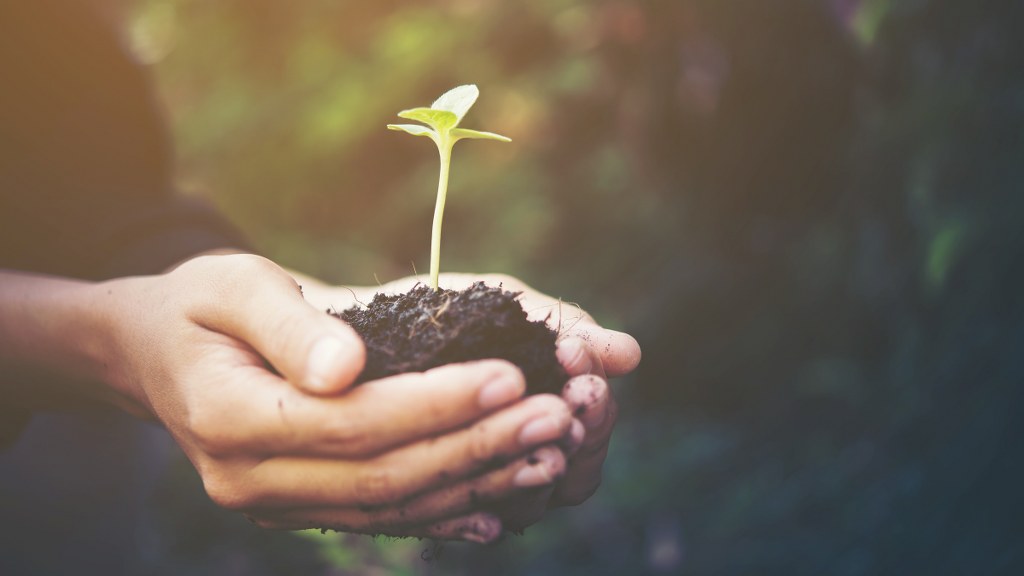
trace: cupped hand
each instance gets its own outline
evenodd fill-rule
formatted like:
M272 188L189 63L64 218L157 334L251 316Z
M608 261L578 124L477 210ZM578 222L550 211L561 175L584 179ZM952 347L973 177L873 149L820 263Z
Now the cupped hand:
M449 274L441 274L440 287L460 290L478 281L521 293L520 302L530 319L544 321L558 334L556 355L569 376L561 397L573 413L569 434L559 446L566 459L564 474L554 482L515 494L491 505L512 530L522 529L538 520L546 510L554 507L578 505L590 497L601 483L601 471L617 416L617 406L606 378L625 375L637 367L641 353L636 340L628 334L603 328L588 314L578 307L536 291L514 277L498 274ZM312 283L307 295L318 307L341 310L357 302L368 303L374 292L391 293L403 292L427 280L425 276L411 276L378 287L332 288Z
M222 507L243 512L259 525L277 528L330 527L346 531L489 541L501 534L501 519L482 510L480 502L498 501L529 488L552 486L559 477L572 478L561 450L550 447L570 437L574 420L566 400L546 394L521 400L526 386L519 370L504 361L481 361L392 377L349 388L365 360L361 341L349 327L306 302L292 276L271 262L249 254L196 257L164 275L113 280L100 286L111 314L112 338L107 378L126 400L164 424L194 464L210 497Z
M444 273L440 275L439 287L461 291L479 280L490 286L501 286L509 291L522 293L519 300L530 320L543 321L557 333L560 341L574 337L583 341L589 357L596 363L589 368L601 372L602 378L622 376L634 370L640 361L641 352L637 341L628 334L601 327L589 314L576 305L537 291L515 277L503 274ZM323 310L332 309L340 311L353 305L369 303L375 293L399 293L407 291L418 284L428 284L429 280L425 275L409 276L374 287L342 287L326 286L316 280L293 273L306 290L306 295L311 304Z

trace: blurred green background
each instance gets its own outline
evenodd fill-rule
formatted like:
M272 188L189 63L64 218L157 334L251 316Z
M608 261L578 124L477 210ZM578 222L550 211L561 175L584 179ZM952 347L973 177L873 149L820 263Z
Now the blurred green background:
M525 534L488 547L345 536L262 532L211 507L183 457L154 501L165 544L153 563L168 574L747 574L1011 573L1024 566L1020 400L1024 369L1022 194L1024 172L1024 7L1018 0L521 0L348 0L150 0L130 5L127 21L134 53L151 66L177 140L181 188L221 205L269 257L343 285L375 284L426 269L437 156L428 142L384 130L398 110L424 104L455 84L477 83L483 94L465 124L511 136L513 144L464 143L455 152L442 262L444 271L510 272L546 292L581 304L606 325L636 334L645 352L640 371L615 385L624 408L599 494L580 508L555 512Z

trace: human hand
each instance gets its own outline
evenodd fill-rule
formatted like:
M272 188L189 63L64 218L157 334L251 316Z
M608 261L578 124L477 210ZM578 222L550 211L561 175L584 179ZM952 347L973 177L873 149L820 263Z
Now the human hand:
M196 257L165 275L119 279L97 285L96 293L112 327L105 378L125 399L163 423L198 470L209 496L222 507L243 512L260 526L279 528L332 527L344 531L489 541L501 534L501 519L480 510L479 502L501 500L525 488L548 485L565 471L563 454L549 445L565 440L573 423L568 404L557 396L543 395L519 401L526 387L520 372L505 361L486 361L447 366L422 373L399 375L348 389L363 365L362 342L348 326L306 303L293 278L270 261L250 255Z
M600 327L591 316L580 309L534 290L516 278L504 275L442 274L440 284L444 288L461 289L481 280L492 286L502 285L507 290L523 293L519 300L531 320L543 320L558 333L557 357L570 377L563 390L562 397L574 414L569 436L560 448L569 456L565 474L552 484L521 493L494 505L511 529L520 529L537 521L548 508L581 504L595 492L601 481L601 470L617 415L617 406L606 379L626 374L636 368L640 358L639 347L632 336ZM320 307L341 310L357 302L368 302L374 292L392 293L403 292L427 280L421 276L403 278L376 288L329 288L312 281L306 295Z

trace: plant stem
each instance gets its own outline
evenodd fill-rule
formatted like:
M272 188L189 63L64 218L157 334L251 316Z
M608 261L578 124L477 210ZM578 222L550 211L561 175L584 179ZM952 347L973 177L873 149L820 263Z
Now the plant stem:
M438 147L440 158L440 170L436 203L434 215L431 241L430 274L431 288L435 291L439 290L440 246L443 215L447 191L452 147L453 143L442 137Z

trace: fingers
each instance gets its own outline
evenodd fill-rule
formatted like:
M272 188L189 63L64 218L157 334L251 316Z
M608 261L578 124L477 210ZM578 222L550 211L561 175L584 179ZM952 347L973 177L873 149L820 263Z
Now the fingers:
M267 459L250 469L228 470L226 476L207 485L208 494L214 487L223 501L220 506L244 508L256 506L295 505L378 506L409 498L428 489L468 476L480 470L511 459L531 448L560 440L569 432L572 419L568 408L560 398L538 394L467 427L438 438L433 438L404 446L371 459L352 461L283 457Z
M465 540L482 544L492 543L500 537L502 532L502 521L492 514L484 513L475 513L461 518L440 521L423 527L422 532L426 537L444 540Z
M601 481L601 469L607 454L608 445L617 415L617 405L606 382L602 379L595 376L579 376L569 380L562 395L585 429L585 436L577 451L572 456L565 476L557 485L551 500L551 506L567 506L580 504L595 492Z
M581 452L570 465L564 477L555 487L549 502L551 508L580 505L594 495L601 485L603 463L607 456L607 443L598 447L597 451L585 453Z
M530 455L518 459L498 469L435 491L424 494L395 507L386 507L372 513L371 517L374 522L391 523L407 518L424 521L468 512L518 493L550 487L565 473L566 459L560 450L551 445L535 449Z
M556 348L556 356L562 366L570 377L582 375L593 374L605 378L605 372L601 358L587 346L583 340L577 337L569 337L558 341Z
M365 458L377 455L391 448L458 428L522 397L525 390L525 381L520 371L512 364L502 361L482 361L441 367L422 373L410 373L366 383L338 397L314 397L303 394L269 374L253 373L246 381L237 383L228 408L223 405L200 406L193 412L193 423L199 434L209 431L204 449L211 454L246 453L261 454L317 455L350 458Z
M593 318L578 306L546 295L537 291L514 277L501 274L466 274L444 273L441 278L441 286L459 290L483 279L489 286L502 286L509 291L522 292L520 302L530 319L544 321L563 338L575 336L583 340L602 362L607 377L622 376L634 370L640 362L641 352L637 341L628 334L600 327ZM402 291L417 283L425 283L425 277L408 277L390 283L382 287L387 291Z
M549 507L549 502L555 489L555 485L545 485L533 489L525 490L500 502L493 510L501 519L505 528L516 533L522 533L525 529L541 520Z
M249 344L292 384L307 392L324 395L337 393L350 386L362 369L365 361L365 350L361 339L348 325L305 303L297 284L284 270L268 260L253 255L214 256L216 266L207 275L213 279L212 293L194 311L193 320L201 325L237 338ZM189 270L212 265L202 257L189 264Z
M602 328L591 322L580 322L563 334L563 340L575 339L582 340L595 357L599 359L602 367L608 377L622 376L634 370L640 362L641 356L641 351L636 340L628 334Z
M583 341L601 363L608 376L621 376L634 370L639 363L641 354L637 341L628 334L603 328L587 313L577 306L558 301L525 287L526 291L520 301L532 320L545 320L551 328L558 333L560 340L575 338Z
M567 457L572 458L579 450L582 446L586 435L586 430L579 418L574 418L570 428L570 433L562 447Z
M584 375L572 378L568 381L563 389L563 397L573 413L574 417L578 417L586 430L585 444L593 443L595 432L604 425L609 411L610 391L608 384L604 379L591 375Z
M546 321L550 327L559 334L560 339L575 337L581 339L600 361L609 377L621 376L633 371L639 363L641 354L637 341L628 334L603 328L587 313L578 306L552 298L531 288L515 278L501 275L491 275L485 278L493 285L501 284L512 290L524 292L519 300L531 320L539 320Z
M529 504L532 514L537 514L533 521L540 518L547 502L546 496L540 504L531 496L545 490L550 493L554 483L565 471L566 462L562 451L547 445L498 469L418 496L403 502L372 508L365 507L313 508L284 510L280 511L264 510L260 515L274 527L296 528L331 527L339 530L410 535L423 532L423 527L435 529L433 536L465 538L460 532L452 529L444 519L477 512L498 501L508 502L510 497Z
M367 383L354 390L349 398L354 410L373 415L373 450L377 451L406 443L413 439L436 435L462 426L521 398L526 391L526 381L519 369L507 361L489 360L440 367L420 374L406 374Z

